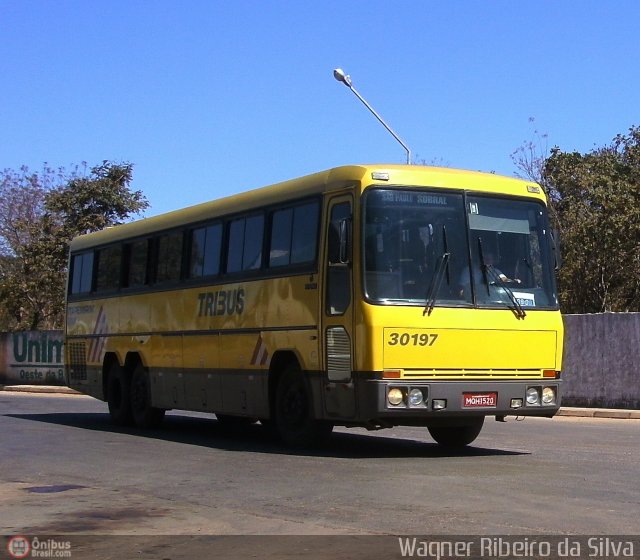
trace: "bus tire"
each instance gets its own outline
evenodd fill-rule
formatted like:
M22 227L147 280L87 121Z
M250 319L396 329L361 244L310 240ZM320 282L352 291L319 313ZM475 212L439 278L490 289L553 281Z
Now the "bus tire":
M428 429L431 436L439 445L449 448L460 448L470 444L477 438L481 431L484 423L484 417L470 419L467 423L462 425L442 426L429 426Z
M130 426L133 422L133 418L131 413L130 394L131 387L130 382L125 370L116 363L114 363L109 370L107 385L107 399L109 412L112 423L118 426Z
M310 446L329 436L333 428L332 424L314 418L312 395L307 381L297 365L289 365L280 377L276 390L275 409L275 427L278 435L285 444L294 447Z
M151 405L151 393L149 379L149 374L142 364L138 363L133 371L131 383L131 395L130 400L132 417L135 424L138 428L149 429L158 428L162 423L165 413L165 409L156 408Z

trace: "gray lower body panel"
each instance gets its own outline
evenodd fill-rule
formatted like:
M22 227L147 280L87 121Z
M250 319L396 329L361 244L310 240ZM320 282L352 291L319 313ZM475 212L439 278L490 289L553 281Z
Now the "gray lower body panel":
M459 421L472 416L538 416L551 417L559 410L561 394L559 379L539 379L504 381L424 381L396 379L373 379L354 375L352 384L326 384L324 394L345 393L344 400L351 391L354 400L353 415L341 419L327 411L325 418L333 420L337 423L344 419L346 424L359 424L375 426L410 425L431 425L453 421ZM399 388L407 397L411 390L418 389L422 394L422 402L418 405L410 405L406 397L398 406L388 403L388 391L393 388ZM555 393L555 401L549 404L527 404L526 393L528 388L537 388L541 395L544 387L552 387ZM434 401L444 407L440 409L434 406Z

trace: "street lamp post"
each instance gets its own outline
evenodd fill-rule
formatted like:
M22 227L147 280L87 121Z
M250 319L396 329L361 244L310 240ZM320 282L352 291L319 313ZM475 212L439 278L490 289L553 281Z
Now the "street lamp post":
M333 71L334 78L338 81L341 82L347 86L365 106L378 120L396 140L398 142L399 142L406 152L407 164L411 164L411 152L409 148L402 140L370 105L358 92L352 85L352 81L350 76L345 74L343 70L338 68Z

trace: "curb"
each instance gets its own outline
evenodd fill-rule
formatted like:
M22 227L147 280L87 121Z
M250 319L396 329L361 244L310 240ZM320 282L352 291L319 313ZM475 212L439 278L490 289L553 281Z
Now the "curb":
M557 414L558 416L573 417L605 418L620 419L640 419L640 410L612 409L584 408L574 407L562 407Z
M640 410L614 409L588 408L574 407L561 407L556 416L573 417L600 418L640 420ZM65 386L18 385L6 386L0 385L0 391L26 393L55 394L62 394L82 396L84 394Z
M65 386L60 386L18 385L4 386L0 385L0 391L9 392L27 393L54 394L83 395L81 393Z

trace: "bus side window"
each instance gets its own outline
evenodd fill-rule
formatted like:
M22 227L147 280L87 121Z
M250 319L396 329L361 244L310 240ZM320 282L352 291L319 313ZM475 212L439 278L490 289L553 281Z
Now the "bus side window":
M260 269L262 264L262 246L264 227L264 214L258 214L252 216L244 217L234 220L229 223L228 235L229 237L226 272L229 273Z
M309 263L315 260L316 256L318 230L319 206L317 201L275 211L272 215L269 260L269 267L274 267Z
M143 239L130 243L125 246L125 287L132 288L145 286L148 282L148 275L147 270L148 266L149 240Z
M293 217L293 208L288 208L283 210L279 210L273 213L271 228L271 243L269 255L269 267L285 266L290 264L291 258L291 244Z
M294 209L293 230L293 234L291 252L291 263L293 264L310 262L315 260L316 256L318 232L319 213L320 209L318 201L315 201L310 203L299 206Z
M159 237L157 241L156 278L156 283L172 282L176 282L180 280L182 258L183 232L176 232Z
M72 261L72 279L70 287L70 292L72 295L79 294L90 293L92 288L93 270L94 254L92 250L81 254L74 255Z
M189 267L189 278L196 278L216 275L219 273L221 249L222 237L222 224L218 223L213 225L196 229L191 232L191 249Z
M117 290L120 286L122 253L122 248L120 244L102 249L97 252L97 266L96 291L101 292Z
M328 259L326 312L330 315L340 315L345 313L351 303L351 268L348 262L350 253L348 245L351 237L350 233L351 223L351 206L349 202L336 204L331 211L331 219L328 230Z
M253 270L260 269L262 265L262 251L264 227L264 215L249 216L246 221L246 227L244 243L242 270Z

